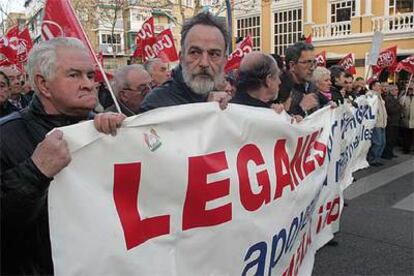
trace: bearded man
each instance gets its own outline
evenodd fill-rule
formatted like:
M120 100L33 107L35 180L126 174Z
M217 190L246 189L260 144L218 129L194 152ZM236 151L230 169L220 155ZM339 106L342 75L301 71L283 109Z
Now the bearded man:
M217 101L222 109L226 108L227 104L231 98L225 91L215 91L218 84L219 85L224 77L224 67L227 60L226 51L228 44L228 37L225 26L209 13L200 13L185 23L181 32L181 40L180 63L172 72L172 78L149 93L141 104L140 112L144 112L150 110L160 107L210 101Z

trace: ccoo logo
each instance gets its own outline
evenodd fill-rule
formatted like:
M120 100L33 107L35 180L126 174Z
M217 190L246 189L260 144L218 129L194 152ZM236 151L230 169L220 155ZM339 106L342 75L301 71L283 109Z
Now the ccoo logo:
M42 29L41 27L42 38L45 40L49 40L55 37L65 36L63 30L60 25L53 21L45 20L44 22L43 20Z

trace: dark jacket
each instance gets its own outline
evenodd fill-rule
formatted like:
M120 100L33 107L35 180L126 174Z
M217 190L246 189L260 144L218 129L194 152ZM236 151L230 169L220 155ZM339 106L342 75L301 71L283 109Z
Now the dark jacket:
M105 84L101 84L98 88L98 98L100 103L104 108L105 109L109 107L114 104L114 102L111 95L109 90L106 88Z
M387 114L387 126L399 126L400 124L401 115L402 111L402 107L398 100L393 96L390 94L385 97L385 106Z
M17 109L17 108L11 104L7 99L3 104L0 104L0 117L3 117L8 115L18 110Z
M52 179L45 176L34 164L30 158L36 147L44 138L46 134L54 128L73 124L79 122L80 118L71 118L60 115L49 115L44 112L43 106L35 95L29 107L19 112L15 112L5 117L0 120L0 159L1 215L1 275L20 274L41 275L53 274L53 266L50 245L48 219L47 196L48 188Z
M344 102L344 98L341 93L340 90L341 92L342 87L334 85L332 85L331 88L332 100L338 105L343 104Z
M268 108L271 106L272 102L270 102L266 103L250 96L247 92L241 91L237 91L235 95L230 102L231 103L239 104L257 107L261 107Z
M292 74L288 70L282 74L281 79L281 84L279 88L279 94L277 102L283 103L284 102L281 98L281 96L284 100L289 93L292 99L290 107L288 113L292 115L300 115L303 117L315 111L319 108L322 107L328 103L325 97L321 94L317 93L318 89L312 82L307 82L299 84L294 81ZM314 93L317 97L318 103L318 107L312 110L306 112L299 106L305 94L309 94Z
M193 92L185 83L183 79L181 64L173 70L173 77L162 85L156 88L146 96L141 104L140 109L140 113L151 110L157 108L177 105L194 103L203 102L207 101L207 95L199 95Z
M32 97L29 95L25 95L21 94L19 100L22 107L21 109L18 108L12 104L11 104L13 112L14 111L18 111L25 108L26 107L30 104Z

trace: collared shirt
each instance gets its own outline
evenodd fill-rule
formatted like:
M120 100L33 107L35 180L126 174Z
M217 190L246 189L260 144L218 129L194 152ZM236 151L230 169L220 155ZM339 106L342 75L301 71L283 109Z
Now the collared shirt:
M21 97L20 96L18 100L8 99L9 102L15 107L19 110L23 108L21 101Z

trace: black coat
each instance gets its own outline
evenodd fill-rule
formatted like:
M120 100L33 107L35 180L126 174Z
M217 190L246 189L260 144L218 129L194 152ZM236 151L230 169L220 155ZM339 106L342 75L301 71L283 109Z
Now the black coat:
M0 104L0 118L3 117L4 117L18 110L17 109L17 108L11 104L7 99L3 104Z
M16 111L17 111L21 110L19 109L8 101L5 101L4 103L0 105L0 117L3 117L8 115ZM22 109L26 107L30 104L32 98L32 94L27 94L29 95L21 95L20 100L20 104L22 105Z
M230 102L231 103L239 104L257 107L261 107L268 108L271 106L272 102L266 103L250 96L247 92L241 91L237 91L237 92L233 98Z
M397 99L393 96L389 94L385 98L385 106L387 113L387 125L390 126L399 126L400 124L402 110L402 106Z
M332 101L333 101L338 105L343 104L344 102L344 98L341 93L340 90L341 92L342 87L336 86L337 85L332 85L331 87Z
M54 128L73 124L79 122L80 118L70 118L60 115L49 115L45 113L39 99L34 95L33 101L28 108L0 119L0 155L1 219L1 275L18 274L53 274L53 268L50 245L48 219L47 196L49 185L52 179L45 176L34 164L30 158L36 147L44 138L46 134Z
M328 102L324 96L318 92L317 87L311 82L300 83L295 83L291 74L289 71L285 71L281 76L281 84L279 88L279 96L276 102L284 103L289 96L292 98L291 104L288 113L292 115L300 115L303 117L313 112L327 104ZM309 94L313 92L316 96L318 101L318 107L312 110L306 112L299 106L305 94Z
M151 110L157 108L177 105L194 103L203 102L207 101L207 95L199 95L193 92L185 83L183 79L181 65L180 65L174 69L173 73L173 77L162 85L156 88L146 96L141 104L140 109L140 113Z

